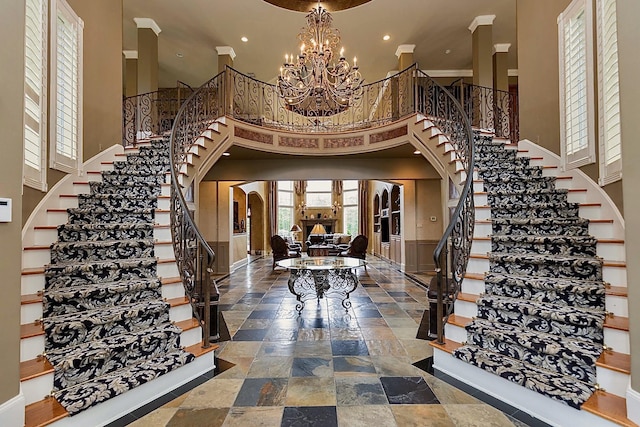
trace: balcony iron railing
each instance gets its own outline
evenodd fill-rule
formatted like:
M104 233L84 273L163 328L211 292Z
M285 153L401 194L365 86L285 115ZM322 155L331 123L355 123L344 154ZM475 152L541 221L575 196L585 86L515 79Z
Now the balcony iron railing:
M188 296L192 303L194 315L203 325L205 346L219 335L217 330L211 330L217 311L206 308L216 306L211 298L216 298L217 290L211 276L215 254L195 224L185 198L186 189L178 180L181 166L186 163L189 150L206 128L217 119L226 115L238 120L273 128L304 133L352 131L385 125L417 113L432 121L449 139L465 175L458 204L451 216L449 224L434 253L438 284L438 341L442 343L444 326L459 291L469 258L474 222L474 210L472 193L474 148L471 126L462 108L452 94L414 66L393 76L366 86L362 98L354 101L348 110L335 116L303 115L290 111L278 97L275 87L228 68L197 89L180 108L173 121L171 136L171 228L177 264Z
M159 135L171 130L175 118L182 103L193 93L194 89L185 83L178 81L176 88L167 88L156 91L123 98L123 146L135 145L139 140L147 138L152 135Z
M509 92L471 84L458 80L447 87L462 106L473 127L493 131L496 137L506 138L515 143L519 140L519 124L518 101L517 93Z

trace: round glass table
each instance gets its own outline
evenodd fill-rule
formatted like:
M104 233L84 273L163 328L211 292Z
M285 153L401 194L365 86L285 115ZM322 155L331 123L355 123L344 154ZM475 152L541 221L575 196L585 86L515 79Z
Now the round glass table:
M295 309L300 313L304 307L305 301L315 298L319 301L324 296L342 298L342 306L347 310L352 306L348 296L357 288L358 283L356 268L366 266L366 261L356 258L328 256L320 257L310 257L294 258L278 261L276 265L289 270L290 274L288 285L290 292L296 296L298 303Z

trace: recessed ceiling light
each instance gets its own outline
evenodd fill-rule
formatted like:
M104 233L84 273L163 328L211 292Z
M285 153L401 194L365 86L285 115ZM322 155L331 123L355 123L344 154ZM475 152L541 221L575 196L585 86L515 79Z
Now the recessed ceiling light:
M451 53L451 49L447 49L443 52L446 54L450 54Z
M222 155L225 156L230 156L230 153L228 152L223 152Z
M248 43L248 38L246 36L242 36L244 37L241 37L241 41L246 43L247 41Z
M183 53L179 52L177 52L176 55L178 58L182 58L184 56Z
M421 151L416 149L413 153L413 154L417 155L421 154Z
M383 40L386 41L390 40L390 35L387 34L383 36Z

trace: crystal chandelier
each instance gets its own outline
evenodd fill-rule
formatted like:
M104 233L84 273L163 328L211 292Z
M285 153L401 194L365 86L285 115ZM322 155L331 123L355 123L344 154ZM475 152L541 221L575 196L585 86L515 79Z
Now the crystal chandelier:
M344 56L344 48L341 48L337 62L335 53L340 43L339 31L332 27L332 16L318 3L318 7L313 9L306 17L308 25L297 35L301 42L299 55L285 55L285 62L280 69L277 86L278 93L289 110L308 116L329 116L342 112L361 96L363 91L363 80L358 70L357 60L354 56L353 66L349 65Z

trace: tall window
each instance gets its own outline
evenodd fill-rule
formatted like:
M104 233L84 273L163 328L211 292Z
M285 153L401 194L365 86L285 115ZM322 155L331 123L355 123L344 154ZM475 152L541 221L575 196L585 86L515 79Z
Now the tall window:
M52 86L56 89L51 92L51 125L56 127L51 132L52 137L50 153L51 161L51 167L67 172L75 172L80 170L82 162L82 42L83 21L78 17L65 0L53 0L51 18L52 74Z
M47 0L27 0L25 11L25 76L24 91L25 95L24 114L24 151L23 184L43 191L47 190L46 179L46 99L47 77L47 35L48 31L47 18Z
M586 0L574 0L558 19L560 78L561 152L564 169L576 168L595 161L594 125L594 89L592 43L592 19L591 2Z
M317 181L308 181L306 189L305 202L308 207L330 207L332 203L332 181L328 180L319 180Z
M616 0L597 0L597 7L596 11L598 43L597 42L598 65L599 117L600 145L599 157L600 169L600 184L605 185L620 179L622 172L619 94L618 59L617 38Z
M278 181L277 185L278 203L278 234L284 237L289 236L291 227L293 223L293 218L294 210L293 203L294 197L293 181Z
M358 180L345 180L343 183L343 215L344 232L349 235L356 236L359 230L358 225L358 193Z

